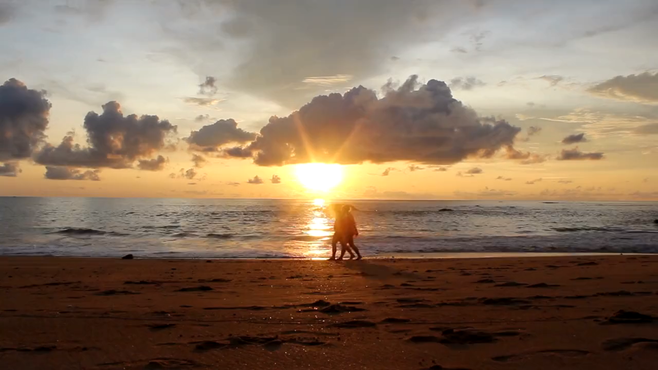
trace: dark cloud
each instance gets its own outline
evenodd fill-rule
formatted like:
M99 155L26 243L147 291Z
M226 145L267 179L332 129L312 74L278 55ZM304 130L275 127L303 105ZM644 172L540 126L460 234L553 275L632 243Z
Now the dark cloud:
M208 161L203 156L196 154L192 154L192 162L194 163L194 167L200 168Z
M519 163L525 165L541 163L545 162L547 158L544 156L535 153L527 152L520 151L510 146L506 148L504 158L512 160L519 160Z
M12 18L14 14L15 10L12 3L4 2L0 4L0 27L4 24L9 22Z
M245 131L237 127L238 124L232 118L227 120L219 120L213 124L204 126L198 131L192 131L189 137L185 139L192 150L207 151L215 151L219 147L226 144L235 143L243 143L251 141L256 138L256 134ZM235 156L240 157L237 148L233 153ZM231 152L226 154L232 156Z
M240 158L244 159L248 158L252 158L253 154L248 148L237 147L233 147L223 150L223 152L224 156L234 158Z
M75 168L54 166L46 166L45 178L53 180L81 180L100 181L99 172L98 170L88 170L84 172L80 170Z
M207 76L204 82L199 85L199 94L203 95L212 96L216 94L218 90L217 86L215 85L216 81L216 78L211 76Z
M658 103L658 72L654 73L647 72L637 75L633 74L626 76L617 76L611 79L598 84L588 89L588 92L601 97L612 99L628 101L634 101L654 104Z
M579 150L577 146L571 149L563 149L557 159L560 160L600 160L604 158L604 154L599 152L584 153Z
M276 184L280 184L281 182L281 178L277 175L273 175L271 179L270 178L271 183Z
M168 160L160 154L157 158L150 159L144 160L138 160L138 167L140 170L155 171L159 171L164 169L164 167Z
M487 84L482 81L474 77L458 77L451 80L449 85L451 89L458 90L471 90L475 88L484 86Z
M201 114L203 115L199 115L193 120L196 122L202 122L210 119L210 116L207 114Z
M311 4L305 1L295 0L264 1L258 0L230 1L207 1L195 12L203 12L206 8L209 17L226 19L218 32L189 33L186 29L176 30L168 18L162 21L163 27L171 29L179 41L176 54L192 63L190 55L203 55L202 61L194 64L202 77L217 69L217 58L227 51L222 45L229 41L239 41L249 48L239 66L229 73L225 83L230 88L275 101L285 106L296 107L327 87L308 85L301 82L308 77L321 76L350 75L357 81L377 75L386 69L381 61L407 49L410 39L425 31L437 33L448 29L459 22L459 16L474 11L469 4L448 4L440 1L424 0L413 1L351 0L317 1ZM196 17L204 19L204 14L193 13Z
M191 168L183 172L183 169L181 169L181 173L183 177L190 180L195 178L197 174L198 174L194 168Z
M201 106L208 106L217 104L219 101L219 99L213 98L190 97L189 97L183 98L184 102L189 104Z
M651 123L649 124L643 125L635 128L633 131L634 134L643 135L645 135L658 134L658 123Z
M562 144L568 145L578 143L587 142L587 139L584 137L585 133L581 133L579 134L573 134L566 137L562 140Z
M529 181L526 182L527 185L533 185L538 182L541 182L542 180L542 178L537 178L539 179L536 179Z
M272 117L267 125L262 128L259 136L242 150L253 153L256 165L267 166L314 162L353 164L365 162L382 163L401 160L429 164L454 164L468 157L490 158L501 148L513 145L514 139L521 129L505 121L478 117L477 113L454 98L444 82L431 80L424 84L419 84L415 75L395 90L390 83L385 86L385 95L379 99L375 92L361 86L350 90L342 95L337 93L316 97L309 103L287 117Z
M45 92L29 89L20 81L12 78L0 86L0 161L8 161L25 159L30 157L38 144L42 142L45 137L44 132L48 125L48 117L51 104L45 97Z
M391 171L395 171L396 169L392 167L389 167L387 168L383 171L382 176L389 176L389 175Z
M538 78L541 79L549 83L551 87L552 86L556 86L557 85L564 80L564 77L556 75L545 75Z
M529 128L528 126L527 133L528 137L535 135L541 132L542 128L538 126L530 126Z
M483 172L483 170L481 168L475 167L468 170L463 173L461 171L457 173L457 175L455 176L462 177L474 177L474 175L482 174Z
M465 49L466 48L461 47L455 47L450 50L454 53L460 53L465 54L469 52Z
M412 164L408 166L409 171L411 172L420 171L424 170L424 167L417 166L417 165Z
M0 166L0 176L9 177L16 177L19 172L21 172L21 170L20 170L17 162L8 162L10 163L5 163Z
M264 182L259 176L255 176L254 178L248 180L247 182L250 184L263 184Z
M445 167L437 167L439 168L435 168L434 171L437 172L443 172L447 171L447 168Z
M496 179L496 180L507 181L512 181L512 178L506 178L502 176L498 176Z
M102 167L119 168L130 168L136 160L150 157L156 152L165 148L167 136L176 132L176 127L165 120L160 120L157 116L145 115L139 117L135 115L124 116L121 111L119 103L113 101L103 105L103 114L90 112L85 116L84 125L87 135L87 142L88 146L84 148L74 143L72 135L67 135L58 146L47 145L33 157L38 164L53 166L85 167L98 168Z

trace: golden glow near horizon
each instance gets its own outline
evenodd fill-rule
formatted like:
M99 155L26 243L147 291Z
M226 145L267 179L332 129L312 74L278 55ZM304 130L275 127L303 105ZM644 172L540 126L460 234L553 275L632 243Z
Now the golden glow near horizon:
M323 199L318 198L313 200L313 204L318 207L323 207L325 203L325 200Z
M308 190L326 192L334 188L341 183L343 176L343 170L341 165L337 164L311 163L307 163L305 164L299 164L295 166L295 173L298 180L304 188Z

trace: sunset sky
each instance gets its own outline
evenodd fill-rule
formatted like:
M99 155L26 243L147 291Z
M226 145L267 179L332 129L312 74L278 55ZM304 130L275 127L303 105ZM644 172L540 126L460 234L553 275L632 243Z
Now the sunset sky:
M328 0L192 0L188 1L76 0L0 0L0 196L46 196L274 198L432 199L658 200L658 3L654 0L483 0L461 1ZM309 162L337 163L329 167L297 166Z

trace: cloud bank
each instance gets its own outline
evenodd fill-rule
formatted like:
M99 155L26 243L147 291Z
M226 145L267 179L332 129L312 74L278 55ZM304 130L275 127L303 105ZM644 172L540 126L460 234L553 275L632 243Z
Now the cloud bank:
M579 134L573 134L566 137L561 141L562 143L567 145L584 142L587 142L587 139L584 137L585 133L581 133Z
M176 132L177 127L165 120L160 120L157 116L149 115L140 116L134 115L123 116L119 103L112 101L103 106L103 111L100 115L94 112L89 112L84 119L84 128L87 133L87 147L82 147L78 144L73 144L73 136L67 135L57 147L49 144L33 156L36 163L51 166L63 166L99 168L103 167L118 168L131 168L136 160L149 157L166 146L166 140L167 136Z
M262 166L279 166L288 164L316 162L347 164L356 164L365 162L380 163L395 161L412 161L417 163L441 165L457 163L469 157L488 158L504 147L511 147L520 129L503 120L479 117L475 111L454 98L445 82L431 80L424 84L419 83L416 76L412 76L396 89L390 83L384 86L384 95L380 99L375 92L360 86L352 89L341 95L337 93L315 97L311 102L286 117L272 117L254 141L245 146L226 151L225 155L243 158L252 155L256 164ZM236 129L241 131L240 140L247 138L247 133L236 128L234 121L230 120L231 125L222 124L216 135L202 135L213 139L198 143L201 135L193 134L187 141L202 147L207 147L235 141Z
M189 137L185 139L189 144L191 149L206 152L217 151L218 148L226 144L242 144L256 139L256 134L245 131L237 127L238 123L231 118L226 120L219 120L212 124L204 126L199 131L192 131ZM239 157L239 153L235 152L228 155Z
M560 160L600 160L604 158L604 154L599 152L593 152L589 153L581 152L578 147L574 147L576 148L562 150L560 154L557 159Z
M98 174L99 170L91 171L93 170L82 171L78 169L66 167L46 166L45 178L53 180L81 180L100 181L100 178Z
M630 101L653 104L658 104L658 72L653 74L649 72L636 75L632 74L627 76L617 76L611 79L598 84L588 89L588 92L601 97L612 99Z
M0 85L0 161L15 161L30 158L36 148L46 137L44 132L48 126L48 117L51 106L50 102L45 98L45 92L30 89L21 81L12 78Z

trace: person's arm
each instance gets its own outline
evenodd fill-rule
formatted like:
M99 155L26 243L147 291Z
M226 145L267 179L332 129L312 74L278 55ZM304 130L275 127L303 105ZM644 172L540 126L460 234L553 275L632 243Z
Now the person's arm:
M358 228L357 230L356 222L354 217L350 212L350 221L352 226L353 232L354 235L357 236L359 235Z

